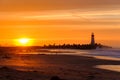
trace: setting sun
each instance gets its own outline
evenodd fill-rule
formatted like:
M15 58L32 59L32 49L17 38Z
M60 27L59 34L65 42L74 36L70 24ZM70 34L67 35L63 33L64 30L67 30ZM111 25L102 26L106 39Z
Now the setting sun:
M23 39L19 39L19 42L24 45L25 44L27 44L30 40L26 38L21 38Z
M16 39L16 45L19 46L31 46L32 44L32 39L26 38L19 38L21 39Z

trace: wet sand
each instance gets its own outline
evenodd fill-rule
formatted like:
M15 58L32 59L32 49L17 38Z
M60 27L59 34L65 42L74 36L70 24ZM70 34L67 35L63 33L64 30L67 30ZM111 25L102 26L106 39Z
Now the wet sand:
M107 60L99 59L91 57L83 56L63 55L43 55L33 54L29 55L23 54L25 55L18 54L20 55L14 55L9 58L1 58L0 61L0 80L51 80L49 79L53 76L59 76L61 79L66 80L119 80L120 78L120 72L107 70L103 69L97 68L94 66L101 65L120 65L120 61L111 60Z
M97 65L96 68L98 68L108 70L119 72L120 72L120 65Z

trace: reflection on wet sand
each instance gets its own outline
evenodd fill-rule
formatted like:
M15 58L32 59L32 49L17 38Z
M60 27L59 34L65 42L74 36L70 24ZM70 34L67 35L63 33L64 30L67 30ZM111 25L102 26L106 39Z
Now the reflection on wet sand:
M38 67L42 64L40 63L43 63L43 61L39 59L40 60L33 58L35 59L31 58L32 56L30 58L30 55L13 55L13 57L12 55L10 59L0 59L0 63L2 63L0 65L3 66L15 67L16 68L22 70L23 69L27 69L28 71L29 68Z
M97 65L96 68L108 70L113 71L120 72L120 65Z
M107 60L120 61L120 58L109 57L107 56L92 56L97 59Z

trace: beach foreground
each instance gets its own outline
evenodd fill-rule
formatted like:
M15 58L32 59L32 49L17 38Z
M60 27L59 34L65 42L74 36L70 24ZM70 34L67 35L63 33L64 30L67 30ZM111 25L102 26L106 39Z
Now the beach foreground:
M58 76L60 79L65 80L119 80L120 78L120 73L118 72L106 70L102 70L102 69L95 68L96 65L119 65L120 63L120 61L116 61L108 60L98 59L91 57L78 56L68 55L54 55L46 54L48 55L32 54L28 54L30 55L24 54L16 54L18 55L13 55L9 58L0 58L0 80L49 80L54 76Z

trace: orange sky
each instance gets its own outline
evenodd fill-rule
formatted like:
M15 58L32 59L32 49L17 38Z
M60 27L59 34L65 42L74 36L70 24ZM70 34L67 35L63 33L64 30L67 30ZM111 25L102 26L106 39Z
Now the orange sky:
M25 37L29 38L34 39L34 45L39 45L44 44L55 43L59 44L60 43L89 43L91 31L95 33L97 42L100 42L105 44L110 45L116 46L116 43L120 43L120 38L118 37L120 34L120 1L118 0L68 0L19 0L1 0L0 3L0 35L1 45L14 45L14 39Z

